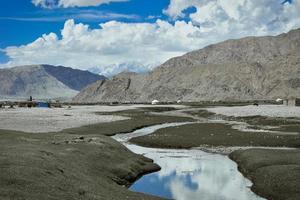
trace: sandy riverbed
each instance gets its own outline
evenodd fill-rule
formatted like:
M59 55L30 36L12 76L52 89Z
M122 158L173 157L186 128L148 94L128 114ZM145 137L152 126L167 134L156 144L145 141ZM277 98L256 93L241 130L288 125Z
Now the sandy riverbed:
M120 116L112 115L99 115L95 113L100 112L113 112L125 110L133 109L141 107L156 107L151 105L134 105L130 106L74 106L70 109L66 108L50 108L52 109L44 108L26 108L4 109L0 109L0 129L11 130L34 133L58 132L64 129L80 127L82 126L101 123L110 122L128 119L128 118ZM179 105L177 105L172 106L175 107L183 107Z
M254 106L250 105L248 106L244 106L224 107L226 106L209 108L205 109L207 110L214 113L229 116L240 117L251 116L255 116L260 115L258 116L275 117L299 117L300 119L300 107L287 106L281 105L266 105Z

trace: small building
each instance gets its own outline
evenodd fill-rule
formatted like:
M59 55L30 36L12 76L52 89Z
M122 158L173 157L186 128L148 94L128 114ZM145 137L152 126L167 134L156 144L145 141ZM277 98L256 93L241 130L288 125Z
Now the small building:
M292 99L287 99L283 101L283 105L290 106L300 106L300 99L298 98L290 98Z

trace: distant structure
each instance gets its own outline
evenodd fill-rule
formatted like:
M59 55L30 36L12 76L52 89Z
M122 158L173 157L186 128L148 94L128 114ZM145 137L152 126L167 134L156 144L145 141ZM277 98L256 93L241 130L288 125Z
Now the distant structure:
M283 101L283 105L290 106L300 106L300 99L298 98L289 98L291 99L287 99Z
M51 108L50 103L46 102L37 102L37 107L42 108L50 108L50 106Z
M154 105L160 104L159 103L159 101L157 100L153 100L151 104Z

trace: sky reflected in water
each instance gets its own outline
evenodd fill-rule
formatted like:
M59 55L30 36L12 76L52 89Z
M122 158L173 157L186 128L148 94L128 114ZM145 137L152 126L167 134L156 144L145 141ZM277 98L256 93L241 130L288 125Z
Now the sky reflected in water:
M154 160L154 162L161 166L162 169L158 172L147 175L144 176L133 184L130 188L131 191L141 192L158 196L180 200L194 200L198 199L205 200L263 200L250 190L252 183L241 174L237 168L237 164L224 155L207 153L199 150L172 150L149 148L142 147L128 143L130 138L148 134L160 128L164 127L164 125L159 125L149 128L141 129L129 134L113 136L115 139L121 142L125 145L132 151L138 154L141 154ZM171 126L169 123L165 126Z

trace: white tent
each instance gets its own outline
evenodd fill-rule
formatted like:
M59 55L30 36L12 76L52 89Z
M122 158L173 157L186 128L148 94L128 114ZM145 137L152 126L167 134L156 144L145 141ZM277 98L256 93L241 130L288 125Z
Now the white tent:
M157 100L153 100L152 103L152 105L155 105L159 103L159 101Z

